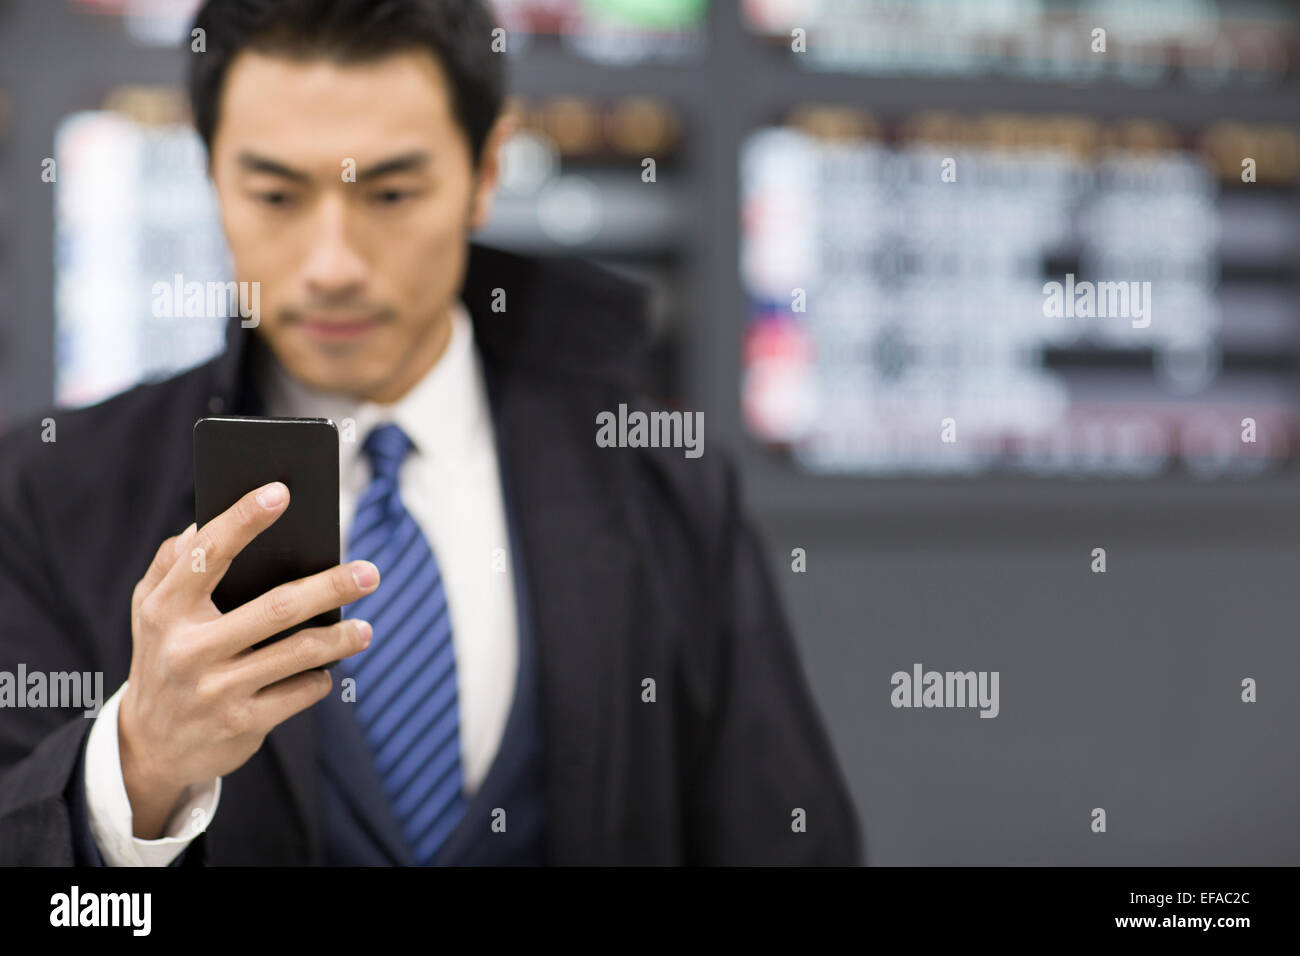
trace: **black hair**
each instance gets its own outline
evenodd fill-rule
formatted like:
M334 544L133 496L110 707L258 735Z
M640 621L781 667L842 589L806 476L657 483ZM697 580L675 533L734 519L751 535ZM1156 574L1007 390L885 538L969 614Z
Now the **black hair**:
M195 126L210 156L223 82L230 63L239 52L248 49L297 57L324 57L340 63L366 61L414 48L426 48L434 55L449 82L454 114L468 140L473 168L477 168L486 137L501 110L506 84L504 53L493 52L491 31L498 25L483 0L205 0L191 27L203 30L204 52L190 52L189 94Z

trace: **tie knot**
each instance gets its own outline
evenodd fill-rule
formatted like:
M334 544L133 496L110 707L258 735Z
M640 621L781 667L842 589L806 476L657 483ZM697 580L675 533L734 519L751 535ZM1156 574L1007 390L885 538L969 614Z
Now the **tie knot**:
M414 444L398 425L390 423L374 428L367 437L362 449L370 461L373 477L386 477L396 484L400 466Z

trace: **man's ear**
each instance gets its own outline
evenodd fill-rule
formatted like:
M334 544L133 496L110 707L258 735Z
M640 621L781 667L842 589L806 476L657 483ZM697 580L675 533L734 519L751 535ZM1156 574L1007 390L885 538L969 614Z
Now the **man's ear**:
M513 110L506 109L497 119L485 140L474 184L474 193L470 225L471 230L477 230L487 222L500 178L501 150L503 145L515 131L518 125Z

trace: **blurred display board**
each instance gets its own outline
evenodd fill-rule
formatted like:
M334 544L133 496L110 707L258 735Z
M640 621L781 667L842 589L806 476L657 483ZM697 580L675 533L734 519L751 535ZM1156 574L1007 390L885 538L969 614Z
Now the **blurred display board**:
M944 0L743 0L744 16L751 30L789 49L796 64L812 69L850 71L881 75L900 74L950 76L1000 75L1030 81L1085 82L1104 79L1143 85L1172 82L1202 85L1273 83L1295 71L1299 41L1300 11L1288 0Z
M594 61L612 65L631 64L649 60L677 60L697 57L704 48L704 26L709 0L488 0L500 24L507 30L507 52L513 55L541 42ZM129 38L146 46L174 46L188 39L189 26L201 0L72 0L79 7L89 12L122 17Z
M751 135L743 145L741 266L752 317L744 341L743 411L750 431L764 443L786 449L807 471L881 475L1020 473L1081 476L1151 476L1179 466L1200 475L1263 473L1294 456L1297 431L1297 265L1300 261L1300 148L1294 128L1225 124L1181 132L1154 120L1104 124L1087 117L923 114L886 124L853 110L809 108Z
M154 47L171 47L190 42L190 25L202 0L71 0L77 7L92 13L121 17L127 37L138 45Z
M55 195L55 402L68 407L92 403L140 382L161 378L211 358L223 348L224 318L217 316L156 315L155 302L156 283L173 284L176 276L215 278L230 275L229 257L218 222L215 197L205 175L202 146L192 128L180 122L152 122L166 117L110 110L74 114L59 124L54 155L59 171Z
M626 65L649 61L689 60L698 57L704 49L704 24L708 11L708 0L491 0L494 11L512 41L511 52L517 52L537 43L554 43L564 50L593 61L610 65Z

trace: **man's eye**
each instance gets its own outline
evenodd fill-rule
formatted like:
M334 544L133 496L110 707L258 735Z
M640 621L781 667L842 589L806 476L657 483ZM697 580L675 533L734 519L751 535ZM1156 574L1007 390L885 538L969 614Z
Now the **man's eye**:
M409 198L413 194L409 191L395 190L385 190L374 193L373 197L378 204L389 205L393 205L401 202Z
M258 200L264 204L275 206L286 206L291 204L293 200L289 194L282 192L265 192L257 194Z

